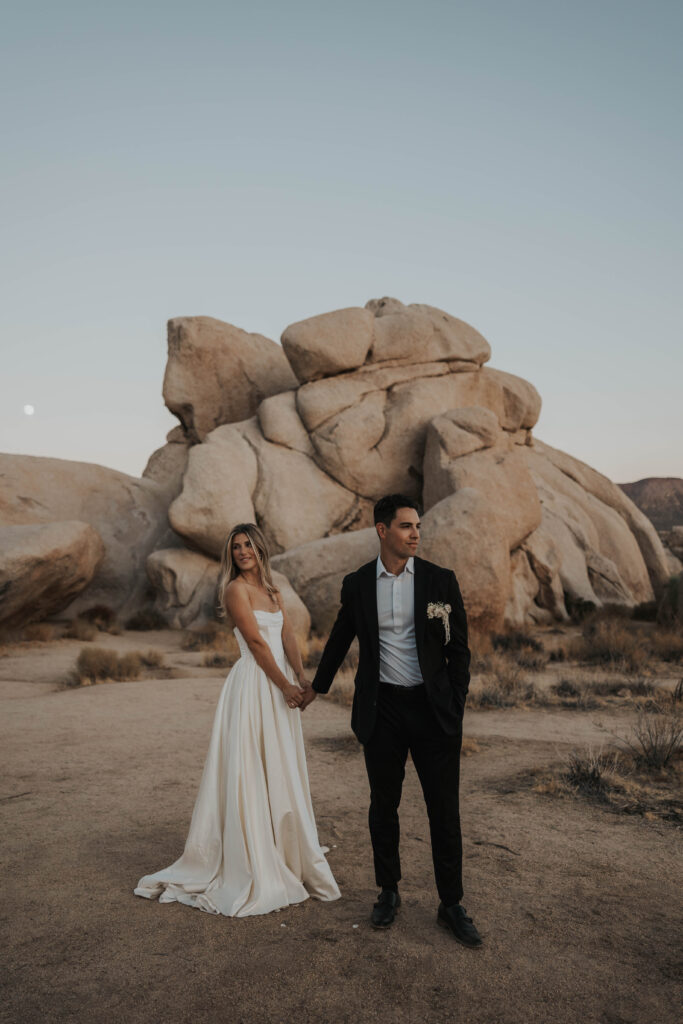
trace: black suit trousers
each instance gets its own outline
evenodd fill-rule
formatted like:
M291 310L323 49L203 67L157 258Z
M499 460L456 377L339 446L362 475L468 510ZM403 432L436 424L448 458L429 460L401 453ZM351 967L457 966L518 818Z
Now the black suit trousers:
M437 890L442 901L447 907L462 900L462 844L459 811L459 768L462 737L461 729L454 735L447 735L440 726L430 706L424 685L412 688L380 684L375 728L364 748L365 761L371 790L369 821L377 886L395 888L401 877L399 850L400 827L398 813L408 752L410 752L422 787L429 818L433 861Z

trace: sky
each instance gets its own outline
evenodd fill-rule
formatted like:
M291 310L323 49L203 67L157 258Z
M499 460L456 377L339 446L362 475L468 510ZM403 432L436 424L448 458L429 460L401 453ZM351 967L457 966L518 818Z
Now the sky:
M98 462L137 476L177 421L164 407L161 389L166 356L166 320L174 316L210 315L277 340L289 322L382 296L432 304L474 325L492 345L492 365L531 380L544 400L535 435L622 482L649 476L683 476L683 349L681 327L683 144L680 129L682 5L668 0L489 0L437 2L206 2L11 2L0 31L2 184L0 451Z

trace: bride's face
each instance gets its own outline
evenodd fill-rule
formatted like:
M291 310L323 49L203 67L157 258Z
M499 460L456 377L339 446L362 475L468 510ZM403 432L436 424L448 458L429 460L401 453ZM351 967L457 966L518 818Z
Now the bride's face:
M257 562L251 542L247 534L241 533L233 537L232 548L232 558L237 568L241 573L257 567Z

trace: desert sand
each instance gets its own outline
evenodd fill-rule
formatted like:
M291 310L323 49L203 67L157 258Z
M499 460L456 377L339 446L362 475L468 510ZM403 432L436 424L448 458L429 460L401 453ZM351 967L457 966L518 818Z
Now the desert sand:
M62 683L83 644L74 640L10 645L0 659L3 870L3 1020L15 1022L247 1022L466 1022L470 1024L631 1024L675 1022L682 992L676 985L678 830L667 821L617 813L578 799L544 795L534 790L528 773L561 762L571 750L605 743L604 727L623 730L633 719L633 710L574 711L543 709L467 710L464 729L474 751L462 760L461 803L465 861L465 905L485 938L482 950L466 950L438 927L426 815L413 766L408 764L402 808L403 907L389 933L374 933L367 918L376 894L366 822L368 790L361 751L349 728L349 709L320 697L304 715L311 789L320 833L343 895L335 904L307 903L264 917L228 920L179 905L160 905L132 895L139 876L171 863L182 851L216 703L227 670L199 667L199 656L181 650L179 633L165 632L100 637L98 643L122 650L157 648L165 653L167 677L67 688Z

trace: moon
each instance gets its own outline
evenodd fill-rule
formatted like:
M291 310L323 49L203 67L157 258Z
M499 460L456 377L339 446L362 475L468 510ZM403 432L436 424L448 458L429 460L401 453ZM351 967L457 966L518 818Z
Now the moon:
M26 404L23 408L24 413L28 416L32 416L35 411L35 407L30 404Z

